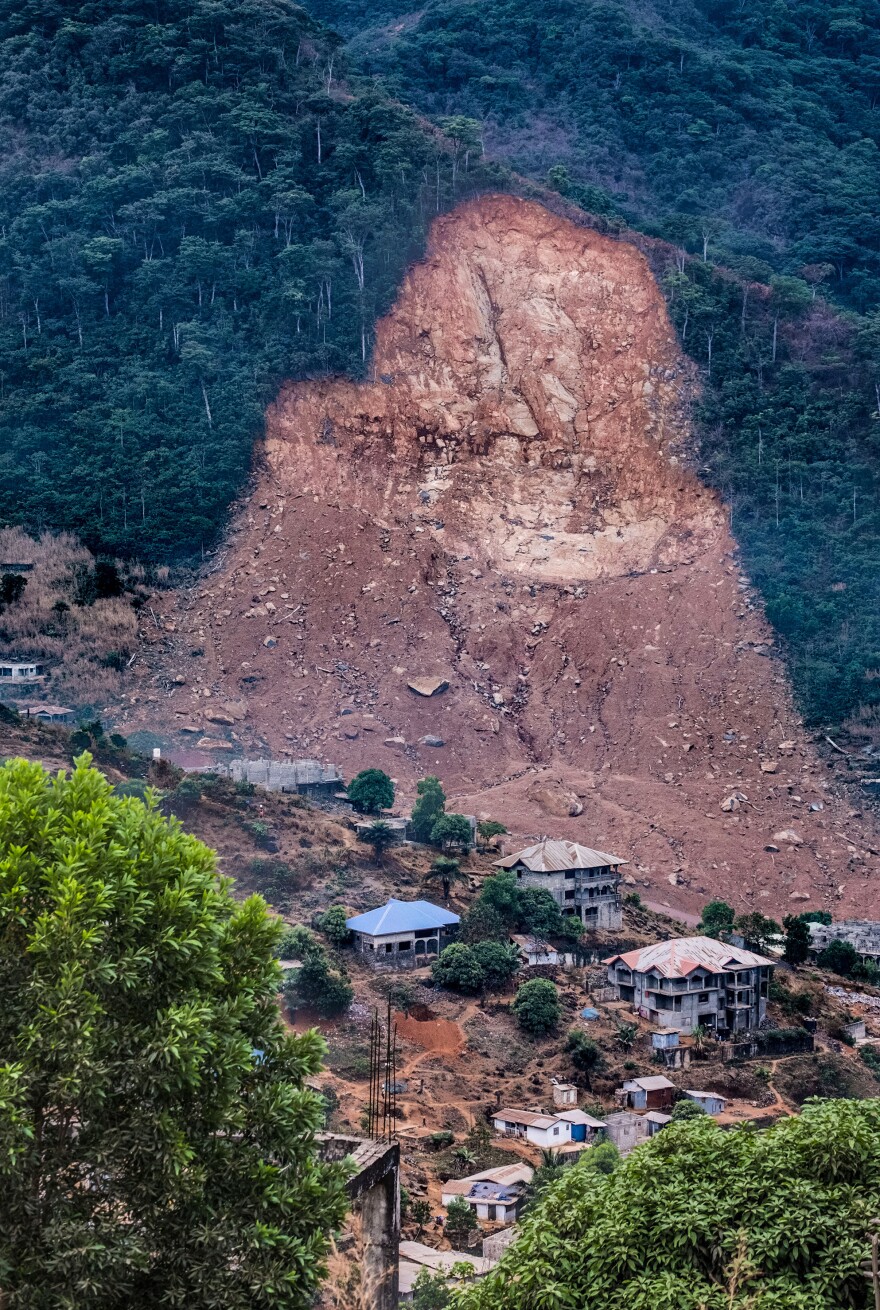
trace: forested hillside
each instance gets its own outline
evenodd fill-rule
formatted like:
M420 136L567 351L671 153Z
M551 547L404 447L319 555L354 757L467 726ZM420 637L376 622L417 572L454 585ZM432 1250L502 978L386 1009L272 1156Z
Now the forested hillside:
M287 0L161 0L147 7L134 1L34 6L4 2L0 15L0 521L77 530L93 548L157 559L194 556L215 536L246 474L265 405L283 378L328 370L359 371L369 356L373 320L388 304L431 216L473 181L460 169L453 188L446 143L376 88L348 83L339 40Z
M789 644L793 677L811 719L837 724L853 715L862 729L874 723L880 661L880 513L880 413L880 150L880 3L827 6L813 0L744 0L734 5L707 0L504 0L490 5L433 0L417 9L401 0L312 0L313 11L350 37L351 56L400 98L436 118L467 115L489 154L550 185L587 210L664 238L683 253L655 262L685 348L701 367L706 385L699 412L704 471L724 493L749 572L763 590L769 616Z

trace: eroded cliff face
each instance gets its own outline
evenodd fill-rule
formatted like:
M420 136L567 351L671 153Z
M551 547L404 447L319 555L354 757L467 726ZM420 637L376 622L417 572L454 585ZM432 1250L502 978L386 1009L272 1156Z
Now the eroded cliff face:
M205 716L225 699L239 704L232 730L244 749L326 757L350 773L370 764L387 769L411 795L417 777L436 772L462 809L499 818L517 833L569 836L625 856L648 897L690 910L718 891L740 906L788 912L794 895L842 913L869 903L870 837L836 799L803 737L767 627L739 573L722 505L687 469L686 402L690 381L654 280L640 253L516 198L489 196L436 221L426 258L409 272L395 309L378 327L372 382L329 380L289 385L269 413L265 457L250 504L235 525L222 567L180 608L180 654L168 657L169 674L196 642L205 648L200 677L166 702L169 721L219 734ZM410 679L437 675L449 680L448 690L426 699L407 688Z

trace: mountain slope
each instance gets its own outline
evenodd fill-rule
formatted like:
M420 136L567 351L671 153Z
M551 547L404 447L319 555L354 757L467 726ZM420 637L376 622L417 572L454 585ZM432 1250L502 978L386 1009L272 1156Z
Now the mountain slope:
M181 728L228 737L241 751L323 755L351 773L367 764L386 767L411 795L416 778L435 771L468 811L489 812L522 834L552 831L635 858L632 873L658 898L695 908L717 890L741 906L787 911L794 895L847 912L868 905L871 839L826 782L827 772L806 744L771 637L740 573L723 506L687 469L693 370L680 354L658 286L638 251L510 196L488 196L436 221L426 258L409 272L394 311L378 325L374 381L321 380L287 386L269 414L265 464L221 558L199 592L183 598L156 674L167 695L138 692L117 724L122 732L161 727L172 742ZM449 689L426 699L407 685L423 676L448 679Z

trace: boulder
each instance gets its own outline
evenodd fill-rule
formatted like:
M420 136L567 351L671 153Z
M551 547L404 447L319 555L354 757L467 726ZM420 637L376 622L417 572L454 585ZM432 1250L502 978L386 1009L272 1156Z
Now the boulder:
M427 735L420 739L420 744L431 747L438 748L443 747L445 743L441 737L434 735Z
M784 829L773 834L773 841L779 843L783 843L795 846L803 844L803 839L793 829Z
M441 694L449 687L449 681L445 678L436 676L415 678L408 681L407 686L416 694L425 698Z

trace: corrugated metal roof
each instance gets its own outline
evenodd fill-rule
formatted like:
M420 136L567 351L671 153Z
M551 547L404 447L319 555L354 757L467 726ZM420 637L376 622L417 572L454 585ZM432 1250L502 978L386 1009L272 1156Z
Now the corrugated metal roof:
M559 1112L556 1116L557 1119L564 1120L572 1124L581 1125L597 1129L605 1128L605 1123L591 1116L579 1109L572 1110Z
M646 1120L663 1125L671 1122L673 1117L658 1111L649 1111L644 1117Z
M628 1080L622 1085L626 1088L637 1086L643 1090L648 1091L675 1088L675 1084L663 1075L656 1075L654 1076L644 1076Z
M552 1127L556 1120L565 1117L561 1115L555 1117L535 1112L502 1109L493 1113L493 1119L503 1121L507 1123L515 1123L543 1128Z
M773 965L774 961L742 948L731 946L711 938L699 936L662 942L605 959L603 963L610 964L620 961L639 974L653 972L667 978L686 977L702 966L713 973L724 972L737 967L756 967Z
M496 867L511 868L522 862L531 872L554 872L582 868L600 868L612 865L622 865L629 862L617 856L592 849L570 841L546 839L494 862Z
M402 901L392 898L385 905L346 920L349 930L373 936L406 932L422 929L438 928L460 923L459 916L424 900Z

